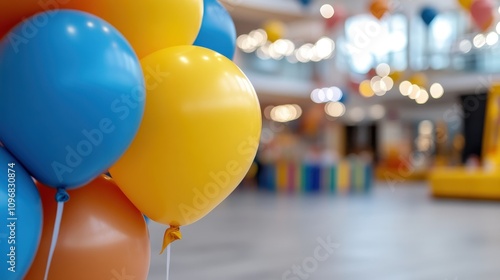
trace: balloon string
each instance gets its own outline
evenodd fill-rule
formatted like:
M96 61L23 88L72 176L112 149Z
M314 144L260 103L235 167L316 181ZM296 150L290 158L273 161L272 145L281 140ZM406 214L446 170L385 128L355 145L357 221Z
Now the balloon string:
M47 261L44 279L47 280L53 256L57 242L64 208L64 203L69 200L69 196L64 188L59 188L56 197L57 205L57 209L52 238Z
M169 280L170 268L171 251L171 244L169 244L166 249L167 250L166 259L166 280Z
M45 272L45 275L44 279L47 280L52 260L53 255L57 241L59 233L60 225L64 206L64 202L58 202L57 205L57 211L52 238L50 249Z

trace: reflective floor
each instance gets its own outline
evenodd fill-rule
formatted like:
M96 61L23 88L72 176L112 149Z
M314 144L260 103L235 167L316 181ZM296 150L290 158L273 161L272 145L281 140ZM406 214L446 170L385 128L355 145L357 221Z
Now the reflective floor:
M432 200L423 184L401 186L392 189L381 186L375 189L371 195L330 196L326 195L306 196L260 193L240 189L204 219L183 229L184 239L175 243L172 248L172 259L170 280L269 280L302 280L306 279L319 280L335 279L344 280L500 280L500 203L453 200ZM150 223L153 255L149 280L165 279L165 255L158 256L165 227L158 224Z

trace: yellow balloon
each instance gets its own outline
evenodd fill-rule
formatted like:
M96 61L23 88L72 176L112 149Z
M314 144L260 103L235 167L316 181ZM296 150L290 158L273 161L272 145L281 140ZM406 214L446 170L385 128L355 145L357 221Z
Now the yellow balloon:
M417 73L415 74L409 78L409 82L413 84L417 85L421 87L427 87L427 83L428 83L426 75L422 73Z
M119 1L111 0L71 0L69 1L59 1L65 4L56 5L60 8L70 8L85 11L95 15L103 19L108 22L120 31L132 45L138 56L140 58L159 50L169 47L179 45L190 45L195 41L201 25L203 14L203 0L123 0Z
M404 73L400 71L394 71L389 74L389 77L393 79L394 82L398 82L403 76Z
M266 22L264 26L264 30L266 31L268 40L271 42L274 42L283 37L286 29L285 25L280 21L275 20L271 20L271 21Z
M361 95L368 98L374 96L375 93L372 88L369 80L365 80L361 82L359 86L359 91Z
M474 1L475 0L457 0L461 7L466 10L469 11L471 6Z
M229 59L211 50L195 46L177 46L156 52L141 60L147 84L147 99L144 117L136 138L122 158L111 168L110 172L128 198L147 216L153 220L174 227L183 226L195 222L207 214L228 196L242 180L253 162L259 143L261 127L261 114L259 102L252 84L240 69Z

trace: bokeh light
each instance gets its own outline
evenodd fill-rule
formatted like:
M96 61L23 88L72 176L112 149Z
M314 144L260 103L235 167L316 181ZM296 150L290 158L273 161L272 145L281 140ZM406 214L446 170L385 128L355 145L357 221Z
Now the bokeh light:
M415 100L417 104L424 104L429 100L429 96L428 92L424 89L420 89L420 90L419 94Z
M330 102L325 105L325 113L332 117L340 117L344 115L346 111L345 105L343 103L337 102Z
M273 121L280 122L287 122L295 120L299 118L302 114L302 110L300 106L296 104L289 104L287 105L280 105L275 107L271 109L270 114L270 116Z
M430 93L432 97L436 99L441 98L444 94L444 89L442 85L438 83L435 83L431 85L430 89Z
M486 43L486 36L485 38L484 34L479 34L475 36L473 40L473 44L476 48L480 48L484 46Z
M472 44L470 40L464 39L459 44L459 48L461 52L466 53L470 52L472 48Z
M369 115L371 119L375 120L379 120L383 118L384 118L385 114L386 114L386 110L384 106L379 104L374 104L376 105L372 105L369 109Z
M378 76L383 77L390 75L391 69L389 65L385 63L380 63L376 68L376 72Z
M335 12L333 6L329 4L323 4L320 9L320 13L322 16L323 17L327 19L333 17L333 16Z
M349 118L354 122L360 122L364 120L365 116L365 112L362 108L358 107L354 107L349 110Z
M412 84L408 81L404 80L406 81L401 82L401 84L399 86L400 93L404 96L406 96L410 95L411 91L411 88Z
M414 100L418 98L420 96L421 88L417 85L414 84L410 86L409 92L410 92L408 96L409 96L409 98Z
M369 80L365 80L361 82L359 86L359 91L361 95L368 98L374 96L375 93L374 92L371 87L370 82Z
M499 42L499 35L495 32L490 32L486 37L486 44L490 46L492 46Z

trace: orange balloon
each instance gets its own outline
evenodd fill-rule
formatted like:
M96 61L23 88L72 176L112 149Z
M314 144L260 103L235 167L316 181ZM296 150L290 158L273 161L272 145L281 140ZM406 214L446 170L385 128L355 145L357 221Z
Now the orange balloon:
M36 13L41 11L42 9L38 3L38 1L0 1L0 39L12 28L19 23L25 18L30 17Z
M484 32L488 30L494 22L495 18L494 13L494 7L492 2L488 0L476 0L471 4L470 8L470 12L472 19L476 25L480 30Z
M58 9L73 9L83 11L95 15L109 23L122 33L132 46L140 59L141 58L156 51L169 47L179 45L190 45L195 41L201 25L203 16L203 0L123 0L119 1L113 0L30 0L8 1L2 0L0 4L0 38L4 36L10 29L25 19L30 17L39 12L47 12L36 16L31 26L18 35L17 41L27 42L30 38L36 34L37 30L44 27Z
M65 203L59 236L55 250L48 278L54 280L124 279L146 279L148 274L150 259L150 242L146 223L142 215L120 190L111 178L103 175L87 185L81 188L69 191L70 200ZM40 247L25 280L37 280L44 279L45 269L50 246L56 213L55 189L37 184L41 195L44 213L44 221Z
M387 1L385 0L375 0L371 2L369 9L372 15L376 17L377 19L381 19L385 14L385 13L389 11L389 5Z

